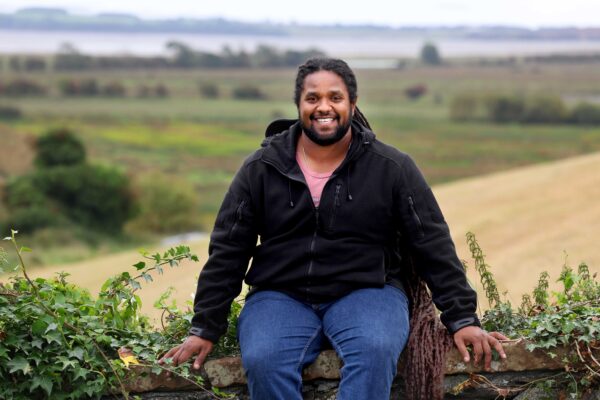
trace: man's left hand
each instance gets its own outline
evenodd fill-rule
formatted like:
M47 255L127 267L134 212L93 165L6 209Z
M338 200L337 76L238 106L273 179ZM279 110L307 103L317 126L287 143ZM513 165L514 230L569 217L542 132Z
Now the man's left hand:
M501 358L505 359L506 355L499 340L508 340L508 338L499 332L487 332L476 326L467 326L454 333L454 341L456 346L466 363L470 362L470 356L466 346L471 345L474 353L474 365L478 365L483 355L484 359L484 366L487 371L491 370L492 351L492 347L499 353Z

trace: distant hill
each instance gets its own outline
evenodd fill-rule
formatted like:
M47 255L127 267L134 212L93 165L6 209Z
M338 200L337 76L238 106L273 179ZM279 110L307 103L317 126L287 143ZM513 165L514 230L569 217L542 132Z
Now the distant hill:
M378 25L344 25L340 24L311 26L299 24L279 24L270 22L250 23L229 20L221 18L201 19L184 18L157 20L146 20L130 14L112 13L105 13L94 15L77 15L58 8L36 8L22 9L11 14L0 14L0 25L1 29L22 30L54 30L116 32L146 32L224 34L241 34L283 36L299 36L324 34L333 35L363 34L434 38L445 37L453 37L466 39L499 40L600 40L600 27L579 28L571 27L561 27L534 29L511 26L408 26L396 28Z

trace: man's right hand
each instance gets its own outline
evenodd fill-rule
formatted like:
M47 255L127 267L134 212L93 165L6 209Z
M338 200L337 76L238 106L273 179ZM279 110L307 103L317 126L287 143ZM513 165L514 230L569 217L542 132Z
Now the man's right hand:
M200 369L206 357L211 351L213 347L213 342L190 334L182 344L175 347L168 351L158 362L161 365L165 363L168 358L172 359L171 365L176 366L185 362L193 356L196 355L193 365L193 369Z

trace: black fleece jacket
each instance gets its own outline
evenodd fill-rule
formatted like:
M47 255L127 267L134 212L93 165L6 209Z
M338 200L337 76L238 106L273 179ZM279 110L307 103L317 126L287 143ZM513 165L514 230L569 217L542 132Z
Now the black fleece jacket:
M381 287L387 283L401 286L402 266L401 246L408 248L420 274L431 290L434 302L441 311L441 319L451 333L465 326L479 324L476 315L476 294L469 286L443 216L431 190L413 161L409 156L377 140L372 132L356 123L352 124L353 140L345 160L335 171L323 189L319 208L315 208L304 178L295 158L297 142L301 129L298 122L289 128L266 139L260 149L247 158L233 180L217 216L209 248L209 258L200 275L195 298L191 333L214 342L227 330L227 317L231 302L240 292L243 279L255 291L268 289L282 291L305 302L318 303L333 301L358 288Z

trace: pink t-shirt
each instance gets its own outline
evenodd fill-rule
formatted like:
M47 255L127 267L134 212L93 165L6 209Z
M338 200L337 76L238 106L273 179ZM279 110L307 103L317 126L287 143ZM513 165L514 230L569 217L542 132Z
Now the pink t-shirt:
M315 207L319 206L321 195L324 187L326 183L331 176L334 170L324 173L317 173L309 169L304 160L303 156L299 146L296 155L296 159L305 178L307 184L309 188L312 199Z

